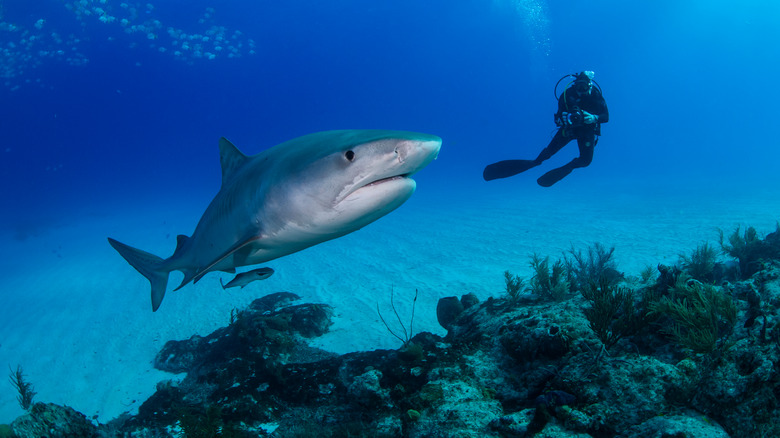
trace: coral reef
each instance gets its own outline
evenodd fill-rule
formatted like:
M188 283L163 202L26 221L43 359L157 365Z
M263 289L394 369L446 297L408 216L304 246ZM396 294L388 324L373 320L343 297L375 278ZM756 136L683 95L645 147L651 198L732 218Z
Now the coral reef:
M557 301L563 299L569 291L570 283L567 278L567 271L565 263L560 260L555 261L550 267L550 256L543 258L534 253L531 258L531 267L534 273L530 281L530 289L534 294L547 300Z
M47 436L176 437L220 436L231 437L539 437L624 438L657 437L780 437L780 259L764 258L751 278L719 285L701 283L679 268L659 265L655 278L614 285L605 276L564 300L553 301L541 294L527 293L479 301L471 294L441 298L437 311L440 322L448 331L444 338L426 332L399 334L404 345L398 350L379 350L336 355L309 346L311 338L325 334L331 322L332 308L321 304L295 304L297 297L289 293L271 294L234 313L231 324L206 336L168 342L154 361L157 368L187 376L159 383L156 393L142 404L137 415L126 415L105 425L94 425L70 408L37 403L11 426L18 437L34 436L44 430L64 431ZM550 274L549 264L537 257L538 267Z
M680 254L680 263L691 277L702 282L710 283L715 280L714 273L717 260L717 251L705 241L690 253L690 255Z
M780 223L778 223L774 232L767 235L765 239L760 238L755 228L750 226L746 227L744 233L740 233L740 229L739 225L729 237L727 243L724 239L724 232L719 229L719 242L724 253L738 260L742 278L749 278L761 269L762 261L766 261L780 258Z
M524 291L524 279L517 275L513 275L510 271L506 270L504 274L506 289L505 293L508 301L512 304L516 304L520 300L521 295Z
M727 338L732 334L737 316L736 305L732 299L712 285L706 285L694 280L690 280L684 275L680 275L669 296L665 296L650 305L651 312L668 316L671 320L670 324L660 329L680 345L697 353L710 353L720 346L722 348Z
M647 312L648 303L646 299L641 301L637 307L635 303L634 292L629 288L611 286L608 277L602 277L600 284L593 283L582 291L583 297L591 304L584 309L584 313L589 322L590 327L608 350L624 337L634 335L649 324L653 318Z
M392 336L400 340L403 346L407 346L410 342L414 333L414 314L419 291L415 291L411 312L409 327L408 329L402 320L395 306L394 293L393 289L391 287L390 302L392 311L398 323L400 330L396 329L397 330L392 329L383 316L377 302L377 314L387 330Z
M571 285L574 290L586 290L591 284L606 282L609 286L613 286L623 279L623 275L617 268L617 264L613 257L615 249L614 246L608 249L602 244L598 242L587 247L587 255L580 250L575 250L573 246L568 252L568 256L565 256L564 261Z
M84 438L89 438L101 436L96 427L82 414L67 406L59 406L55 404L38 402L34 404L25 415L18 417L11 425L16 438L71 438L75 437Z

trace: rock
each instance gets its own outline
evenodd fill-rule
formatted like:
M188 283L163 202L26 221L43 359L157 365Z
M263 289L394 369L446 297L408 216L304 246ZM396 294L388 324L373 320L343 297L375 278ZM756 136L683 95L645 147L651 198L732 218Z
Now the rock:
M251 351L265 351L267 355L278 357L281 350L287 350L301 341L296 341L296 336L307 338L317 337L327 332L331 324L332 308L326 305L308 304L279 308L280 303L289 303L297 296L287 293L278 293L254 301L249 309L236 313L230 326L219 329L205 337L194 335L190 339L181 341L168 341L155 358L154 364L157 369L174 373L193 372L202 367L209 367L209 364L234 357L243 357Z
M422 331L397 350L375 350L336 355L309 346L310 338L326 332L330 324L331 307L316 304L290 305L297 297L286 292L256 300L248 309L235 313L231 324L208 335L168 343L158 356L158 367L186 373L186 377L158 385L158 391L124 422L111 425L121 436L173 438L185 415L210 417L209 427L219 427L235 436L257 436L258 431L273 431L274 436L360 436L369 430L376 437L458 437L558 437L673 438L725 437L724 429L736 436L779 436L776 416L779 351L775 346L780 333L780 269L774 260L752 279L733 283L730 294L738 303L740 327L728 342L729 348L710 357L686 355L653 327L605 351L582 311L586 299L577 295L556 303L533 299L508 305L507 300L490 298L481 303L472 295L443 298L437 306L437 318L448 331L446 338ZM659 266L660 278L653 285L643 284L643 293L666 294L681 273L676 268ZM354 336L361 336L361 328L355 327ZM752 326L740 323L756 320Z
M631 428L619 436L622 438L663 438L674 437L697 438L729 438L729 434L725 432L721 426L699 413L696 413L690 416L686 415L660 416L654 417L637 426Z
M288 292L277 292L254 300L249 306L249 309L260 312L271 312L283 307L289 306L292 302L301 299L298 295Z
M381 387L380 381L382 377L382 373L377 370L373 369L355 377L352 383L348 388L348 392L353 401L363 406L373 406L389 399L389 391Z
M300 306L294 306L280 311L281 315L290 314L290 329L304 337L311 338L321 336L326 333L332 323L331 318L333 313L332 307L325 305L304 305Z
M471 307L476 305L479 304L479 300L475 294L471 293L467 294L462 295L460 301L464 308L465 309L471 308Z
M14 438L15 436L12 429L10 425L4 424L0 424L0 438Z
M577 400L575 396L564 391L558 390L553 390L544 393L535 398L534 405L538 407L542 405L548 408L553 408L559 406L568 405L573 403Z
M168 341L160 352L156 356L154 362L154 367L160 370L177 374L185 372L193 367L196 361L196 352L198 351L203 340L203 337L194 334L189 340L183 341Z
M567 354L570 348L569 341L566 336L563 336L560 327L547 321L539 321L535 318L529 318L506 327L500 338L503 345L510 356L519 362L533 361L540 358L553 359L558 359Z
M719 284L726 282L734 282L738 280L740 276L740 272L739 263L735 261L726 261L724 262L716 262L713 266L713 275L714 283Z
M82 414L67 406L60 406L55 404L38 402L34 404L28 413L17 418L12 424L12 428L15 435L20 438L71 438L75 437L82 438L98 437L97 428Z
M500 418L495 419L490 423L490 427L501 434L501 436L512 438L522 438L526 436L535 413L534 409L524 409L524 410L510 414L501 416Z
M410 426L410 430L407 436L411 438L457 437L490 437L499 435L490 433L489 425L502 415L501 404L496 400L485 396L482 390L473 382L458 380L453 381L449 379L433 382L441 387L442 395L431 407L422 411L419 419ZM447 424L449 428L443 429L441 424Z

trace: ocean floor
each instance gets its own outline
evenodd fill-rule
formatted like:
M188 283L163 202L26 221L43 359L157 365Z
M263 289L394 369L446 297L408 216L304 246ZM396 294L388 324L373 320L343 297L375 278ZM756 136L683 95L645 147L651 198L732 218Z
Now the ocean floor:
M125 411L135 412L159 382L174 376L154 369L151 361L167 340L203 335L229 323L232 308L243 308L256 298L278 291L289 291L301 296L304 302L327 303L335 308L336 318L329 334L315 340L316 346L338 353L400 346L400 342L389 334L377 315L377 305L389 323L394 323L389 296L394 292L396 308L404 320L411 318L412 300L418 291L414 330L446 333L436 322L435 308L439 298L472 292L482 299L503 294L505 269L530 279L530 257L533 253L558 259L568 249L584 249L597 242L614 248L619 268L628 275L636 275L648 265L671 264L706 240L717 245L719 228L730 234L738 224L754 226L762 236L774 230L780 215L780 197L771 190L742 187L714 190L711 185L584 181L542 190L529 179L512 179L486 184L438 186L421 182L417 193L400 209L360 231L267 264L277 272L271 278L240 289L222 290L218 281L233 278L229 274L211 273L198 283L172 293L182 276L175 272L160 310L152 313L148 283L107 244L107 236L167 258L173 251L176 234L190 234L210 199L209 194L170 203L168 197L129 204L121 199L82 208L80 214L22 234L13 230L0 231L0 278L4 298L0 313L0 363L15 368L20 365L37 392L36 400L67 405L104 423ZM0 423L9 423L22 413L10 383L0 393Z

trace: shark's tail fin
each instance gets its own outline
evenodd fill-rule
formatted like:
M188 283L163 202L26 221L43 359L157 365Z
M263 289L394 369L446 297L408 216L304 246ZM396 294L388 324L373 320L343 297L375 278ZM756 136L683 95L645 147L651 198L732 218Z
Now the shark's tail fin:
M108 237L109 244L134 268L148 279L151 285L151 292L152 308L155 312L159 307L164 297L166 290L170 271L159 268L164 260L161 258L152 254L129 246Z

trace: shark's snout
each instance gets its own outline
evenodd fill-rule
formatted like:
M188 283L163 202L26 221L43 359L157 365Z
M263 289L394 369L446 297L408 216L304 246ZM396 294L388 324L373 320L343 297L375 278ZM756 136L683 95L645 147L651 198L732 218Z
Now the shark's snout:
M365 167L362 171L357 172L360 176L353 185L346 187L335 200L336 204L349 200L353 207L357 207L358 199L373 205L384 204L396 207L405 201L414 191L417 183L410 177L425 167L438 156L441 145L441 140L438 136L420 134L419 136L400 138L387 138L375 143L362 152L373 154L373 158L368 158L363 162Z
M410 140L406 142L405 153L402 153L404 162L409 162L408 167L410 167L410 171L406 173L406 176L410 176L428 165L432 161L437 158L440 150L442 141L439 137L429 136L433 138L422 140Z
M437 137L436 136L435 140L431 140L427 141L421 143L421 148L428 154L433 156L433 160L437 158L440 151L442 142L441 138Z

